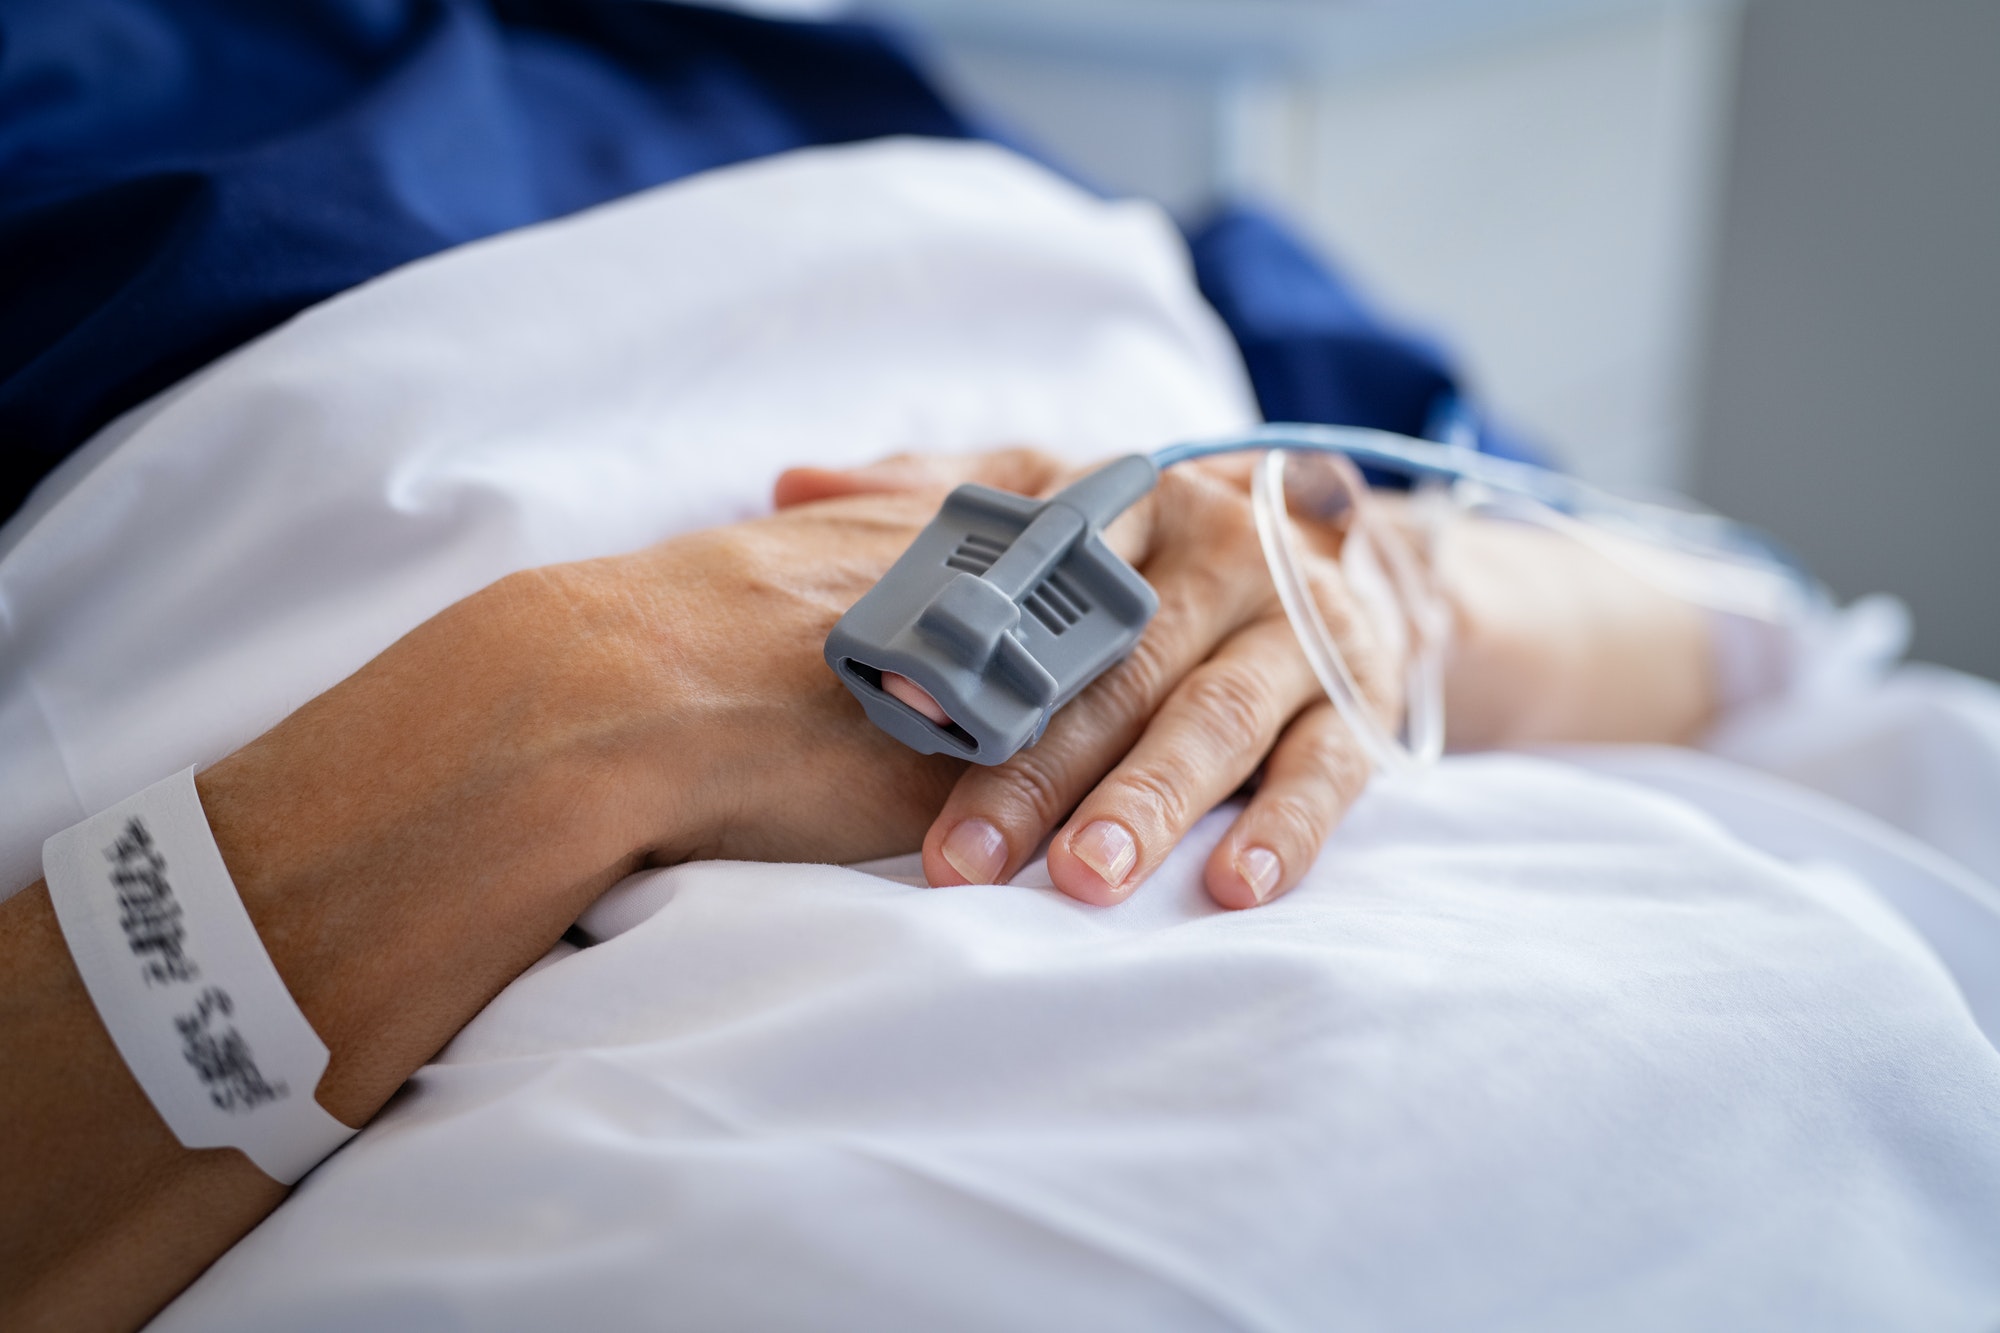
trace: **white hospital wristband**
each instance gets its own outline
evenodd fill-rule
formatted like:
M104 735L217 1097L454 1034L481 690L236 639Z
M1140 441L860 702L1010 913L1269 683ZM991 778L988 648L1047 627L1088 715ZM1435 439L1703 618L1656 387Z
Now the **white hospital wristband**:
M113 1041L145 1093L184 1146L240 1148L266 1175L290 1185L357 1132L326 1113L313 1096L330 1054L293 999L259 937L225 866L201 805L190 768L45 841L42 860L51 901L76 966Z

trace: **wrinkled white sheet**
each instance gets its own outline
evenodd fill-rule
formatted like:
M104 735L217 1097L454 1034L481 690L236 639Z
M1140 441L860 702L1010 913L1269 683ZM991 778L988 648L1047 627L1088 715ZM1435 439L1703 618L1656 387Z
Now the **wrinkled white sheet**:
M33 880L41 838L194 761L221 758L444 606L514 569L636 548L678 532L768 511L771 480L785 464L862 462L896 450L957 451L1031 441L1080 459L1151 446L1182 433L1226 431L1253 419L1253 401L1228 333L1195 292L1172 224L1144 204L1102 205L998 149L906 142L848 152L806 153L717 173L421 261L320 305L114 424L0 532L0 742L9 800L0 804L0 884Z
M1991 686L1938 672L1803 693L1730 719L1712 755L1645 749L1451 759L1423 780L1372 789L1303 887L1256 913L1217 913L1199 890L1201 859L1227 816L1213 815L1129 905L1098 912L1054 894L1038 867L1010 887L922 890L908 861L861 869L701 863L633 878L585 917L594 948L558 951L502 995L366 1130L159 1319L159 1328L1969 1329L2000 1323L2000 1057L1977 1023L2000 1030L1993 810L2000 809L2000 705ZM0 863L27 879L41 835L181 764L225 753L445 602L519 565L617 549L754 510L783 463L1032 439L1079 458L1242 423L1253 409L1227 340L1194 295L1171 231L1143 207L1095 203L992 148L896 143L797 155L734 169L417 264L307 313L114 430L0 540Z

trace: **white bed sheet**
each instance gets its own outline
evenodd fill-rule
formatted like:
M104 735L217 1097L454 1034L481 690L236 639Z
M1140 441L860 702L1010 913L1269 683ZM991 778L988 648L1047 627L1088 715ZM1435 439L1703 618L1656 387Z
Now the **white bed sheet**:
M160 1328L1990 1329L2000 1321L2000 1070L1995 896L2000 716L1992 687L1940 673L1907 673L1804 692L1730 721L1713 754L1627 750L1451 759L1425 779L1373 788L1302 888L1257 913L1217 913L1199 891L1200 861L1227 816L1213 815L1129 905L1101 912L1067 901L1033 867L1012 887L922 890L908 861L861 869L699 863L628 880L585 918L597 946L557 952L500 996L379 1118L160 1318ZM995 148L896 142L800 154L730 170L425 261L316 308L117 426L0 539L0 866L21 883L43 835L181 765L226 753L443 604L514 567L619 549L756 510L781 464L1031 439L1079 459L1245 422L1252 404L1228 340L1195 295L1171 229L1143 206L1094 202Z

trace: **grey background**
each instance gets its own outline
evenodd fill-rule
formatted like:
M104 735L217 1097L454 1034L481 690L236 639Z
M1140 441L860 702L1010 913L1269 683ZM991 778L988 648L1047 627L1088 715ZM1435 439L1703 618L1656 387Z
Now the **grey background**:
M1744 14L1701 371L1698 376L1693 489L1714 506L1771 529L1844 596L1881 589L1901 594L1915 611L1915 655L2000 679L2000 415L1994 403L2000 388L2000 3L1972 0L1754 0Z
M949 84L1102 183L1190 214L1221 193L1274 201L1396 318L1435 333L1455 349L1482 401L1585 476L1613 486L1678 489L1774 532L1844 597L1893 591L1914 609L1914 655L2000 679L2000 523L1992 515L2000 478L2000 0L873 0L915 23Z

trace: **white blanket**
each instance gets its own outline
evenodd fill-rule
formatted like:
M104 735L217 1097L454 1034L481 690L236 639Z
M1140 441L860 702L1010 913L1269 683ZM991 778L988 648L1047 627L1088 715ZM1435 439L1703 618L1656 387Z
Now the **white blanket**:
M1267 909L1221 914L1200 893L1200 862L1225 816L1212 816L1129 905L1093 911L1052 892L1038 866L1009 887L924 890L908 861L861 869L699 863L628 880L585 917L595 948L559 951L500 996L388 1110L162 1316L160 1328L1990 1329L2000 1321L2000 1052L2000 909L1986 879L2000 873L2000 706L1991 687L1935 672L1810 691L1730 722L1714 755L1625 750L1451 759L1424 780L1373 788L1302 887ZM0 862L10 886L31 878L41 836L179 766L224 754L447 602L521 565L616 550L757 510L779 465L1030 439L1080 459L1244 423L1253 407L1229 341L1195 295L1172 230L1141 205L1096 203L991 147L892 143L795 155L725 171L416 264L311 311L115 426L0 537Z

